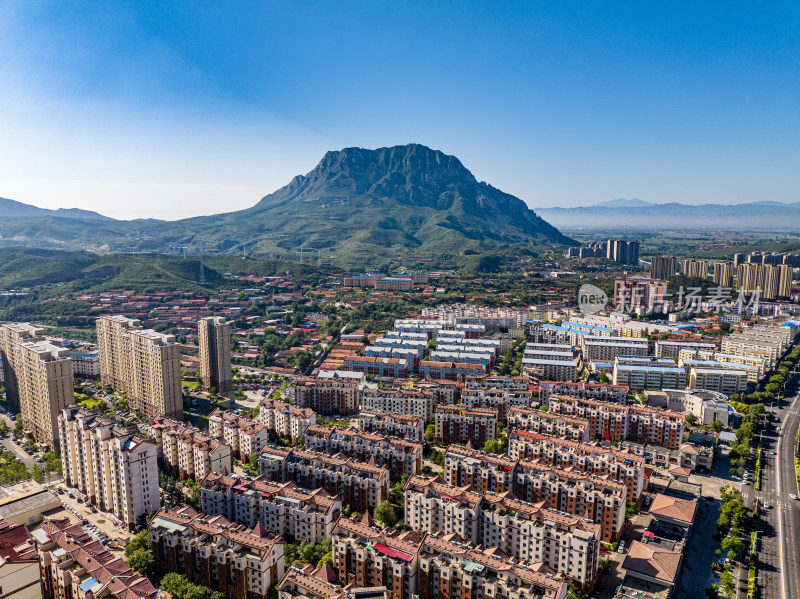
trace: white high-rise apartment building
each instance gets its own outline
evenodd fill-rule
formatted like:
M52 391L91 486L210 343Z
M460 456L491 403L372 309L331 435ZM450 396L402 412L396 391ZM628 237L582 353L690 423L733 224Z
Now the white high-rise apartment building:
M127 394L130 410L143 412L148 419L163 415L182 419L183 412L179 347L173 335L165 335L150 329L143 329L139 320L116 315L99 317L96 324L100 361L100 375L102 383L111 387L119 393Z
M91 411L81 407L71 406L61 411L58 416L58 425L62 442L61 446L63 473L66 484L77 489L86 495L89 501L99 509L114 515L130 530L134 530L139 516L161 507L156 444L141 437L135 427L124 428L115 421L101 417L97 411Z

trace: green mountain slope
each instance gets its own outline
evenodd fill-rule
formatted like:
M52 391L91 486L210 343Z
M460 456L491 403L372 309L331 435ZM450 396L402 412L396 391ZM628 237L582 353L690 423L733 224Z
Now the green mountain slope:
M296 251L300 248L329 250L336 254L379 252L388 248L479 249L520 244L573 243L556 229L540 218L521 200L476 179L456 158L420 145L414 144L374 150L351 148L328 153L308 175L295 177L288 185L265 197L255 207L242 211L181 221L192 234L180 240L191 244L201 237L221 251L230 240L232 230L253 241L261 251L279 252L283 250Z

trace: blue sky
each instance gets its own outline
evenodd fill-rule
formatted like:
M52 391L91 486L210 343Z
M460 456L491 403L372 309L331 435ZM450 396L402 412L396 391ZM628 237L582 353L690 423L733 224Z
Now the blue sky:
M351 146L378 147L417 141L457 156L477 177L521 198L533 207L584 205L621 197L638 197L652 202L727 203L800 200L800 6L795 2L473 2L107 2L4 0L0 6L0 196L46 207L83 207L117 217L177 218L244 208L313 167L327 150Z

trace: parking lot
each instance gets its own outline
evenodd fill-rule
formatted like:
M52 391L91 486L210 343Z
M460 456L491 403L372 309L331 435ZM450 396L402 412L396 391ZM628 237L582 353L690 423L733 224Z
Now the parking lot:
M108 548L114 550L121 550L128 541L131 536L113 516L99 511L94 512L81 501L75 492L71 498L68 495L69 489L61 485L66 491L62 494L58 494L59 498L67 511L80 521L85 521L88 533L102 541L104 536L109 539ZM116 541L120 541L119 546L116 546Z

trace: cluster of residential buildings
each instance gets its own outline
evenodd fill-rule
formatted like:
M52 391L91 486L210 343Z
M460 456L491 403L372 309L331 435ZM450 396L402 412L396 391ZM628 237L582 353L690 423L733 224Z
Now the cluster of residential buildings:
M636 265L639 261L639 242L614 239L610 239L603 242L598 242L575 248L569 248L565 255L569 258L605 258L611 261L626 264Z

